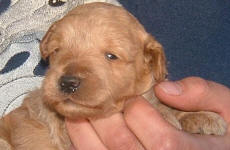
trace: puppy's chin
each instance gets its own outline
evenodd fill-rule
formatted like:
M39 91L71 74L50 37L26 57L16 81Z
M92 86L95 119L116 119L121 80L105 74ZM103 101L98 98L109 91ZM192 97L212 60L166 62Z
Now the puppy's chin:
M64 99L66 100L52 101L45 101L46 104L55 111L57 112L61 115L67 118L72 119L89 118L94 119L109 116L114 113L117 112L121 111L120 107L118 107L114 104L109 104L103 103L99 105L92 106L84 104L77 103L69 99Z
M55 110L62 115L66 117L71 119L86 118L90 118L96 116L98 116L102 114L103 110L100 106L89 106L76 103L68 99L67 100L61 101L57 103L54 107Z

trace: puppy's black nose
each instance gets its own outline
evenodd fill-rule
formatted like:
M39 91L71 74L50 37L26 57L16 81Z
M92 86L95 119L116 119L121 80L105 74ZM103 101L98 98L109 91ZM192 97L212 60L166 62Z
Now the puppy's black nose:
M61 76L59 80L59 83L60 89L62 92L70 94L70 93L74 93L80 85L80 79L74 76L69 76L65 75L67 76Z

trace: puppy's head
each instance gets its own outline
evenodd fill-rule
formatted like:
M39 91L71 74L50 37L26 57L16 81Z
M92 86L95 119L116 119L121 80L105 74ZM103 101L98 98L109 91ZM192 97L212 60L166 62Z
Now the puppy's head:
M64 18L52 25L41 42L40 48L43 59L49 59L50 66L43 84L44 101L51 107L63 115L70 118L83 117L93 117L110 114L121 110L124 102L129 96L140 95L147 91L155 83L164 80L166 74L165 57L161 46L152 36L147 33L139 22L132 15L122 8L108 4L102 3L92 3L77 7L66 15Z

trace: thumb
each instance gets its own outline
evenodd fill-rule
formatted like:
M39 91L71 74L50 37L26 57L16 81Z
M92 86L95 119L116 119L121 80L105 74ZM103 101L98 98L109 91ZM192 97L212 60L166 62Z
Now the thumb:
M207 81L203 79L196 77L189 77L176 82L168 81L162 82L158 84L154 87L154 88L156 96L164 103L173 107L187 111L196 111L203 110L212 111L220 113L230 114L230 112L228 108L230 107L230 89L220 84L211 81Z

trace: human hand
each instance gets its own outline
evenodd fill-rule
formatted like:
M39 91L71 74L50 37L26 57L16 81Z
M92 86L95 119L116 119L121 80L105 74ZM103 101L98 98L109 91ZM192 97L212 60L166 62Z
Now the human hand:
M217 150L230 150L230 130L228 129L227 134L223 136L194 135L183 132L176 129L163 119L159 113L146 101L141 96L130 100L124 110L123 114L119 113L112 116L111 117L89 122L85 120L77 121L67 121L67 126L71 138L76 149L84 150L89 149L102 150L106 149L117 150L139 150L143 149L150 150L156 149L173 150ZM163 82L155 86L155 92L157 97L163 102L173 107L187 111L197 111L202 110L218 112L226 121L230 125L230 89L222 85L209 81L194 77L190 77L177 82Z

